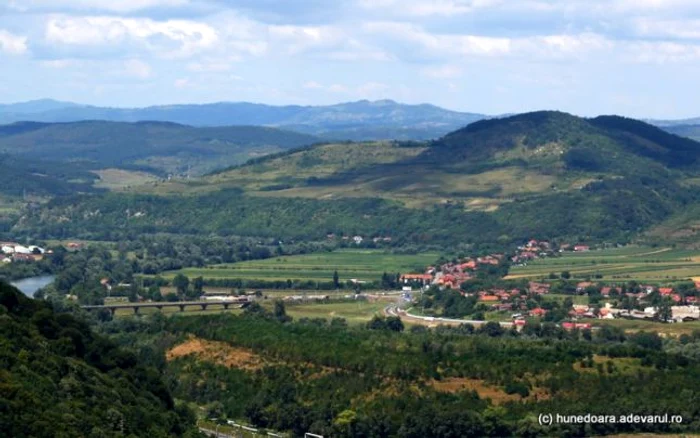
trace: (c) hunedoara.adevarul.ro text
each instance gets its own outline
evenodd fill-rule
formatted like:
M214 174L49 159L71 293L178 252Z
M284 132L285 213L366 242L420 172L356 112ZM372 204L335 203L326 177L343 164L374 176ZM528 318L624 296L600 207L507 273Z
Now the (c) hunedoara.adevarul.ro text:
M538 416L539 425L568 424L681 424L683 421L682 416L666 414L658 415L641 415L637 414L619 415L586 414L582 415L567 415L552 413L543 413Z

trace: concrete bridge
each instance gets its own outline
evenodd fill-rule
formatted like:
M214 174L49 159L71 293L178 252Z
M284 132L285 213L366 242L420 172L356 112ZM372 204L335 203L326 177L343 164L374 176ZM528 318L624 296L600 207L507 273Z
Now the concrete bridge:
M202 312L206 310L208 306L223 306L225 310L232 308L239 308L243 307L243 303L239 302L213 301L184 301L182 302L158 302L136 303L119 303L100 305L85 305L80 307L86 310L90 311L94 310L107 309L114 315L117 310L122 309L132 309L134 314L138 314L140 308L154 308L161 310L164 308L179 308L182 313L186 307L201 307Z

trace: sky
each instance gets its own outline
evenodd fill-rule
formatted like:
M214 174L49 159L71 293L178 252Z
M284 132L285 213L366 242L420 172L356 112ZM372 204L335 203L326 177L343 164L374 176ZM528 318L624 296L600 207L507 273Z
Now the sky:
M134 107L180 103L243 101L277 104L323 105L365 99L391 99L406 103L430 103L453 110L493 114L555 109L580 115L617 114L645 118L679 118L700 116L700 0L173 0L0 0L0 103L49 98L103 106Z

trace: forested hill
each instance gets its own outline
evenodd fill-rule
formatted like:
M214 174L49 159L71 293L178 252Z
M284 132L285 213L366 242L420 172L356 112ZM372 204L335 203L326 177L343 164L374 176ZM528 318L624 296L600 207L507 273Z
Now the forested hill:
M139 363L134 355L117 347L109 341L93 333L86 324L67 314L55 314L46 302L29 299L8 284L0 282L0 391L0 435L10 437L124 437L128 436L157 437L195 436L194 417L186 408L177 408L157 369Z
M115 167L148 169L160 173L182 173L188 170L194 174L201 173L243 162L251 158L318 142L318 138L310 135L272 128L252 126L238 126L199 128L171 123L155 122L122 123L98 121L84 121L72 123L46 123L24 122L0 126L0 152L8 153L27 159L37 159L70 162L78 161L99 168Z
M690 167L696 164L700 156L700 144L690 139L673 134L654 126L637 120L616 116L601 116L591 119L580 118L566 113L550 111L541 111L500 119L482 120L447 135L434 143L434 147L421 158L441 157L449 153L454 160L502 161L512 160L521 162L551 164L561 161L570 169L593 170L617 170L626 168L623 158L648 158L660 164L670 167Z
M77 165L68 165L64 163L22 159L6 154L0 153L0 194L14 197L25 196L35 197L39 196L43 197L75 194L80 193L95 192L93 185L98 176Z
M540 112L475 123L433 142L377 142L320 144L259 158L242 165L195 180L164 183L136 188L129 194L58 199L39 212L27 213L11 231L49 238L78 236L91 239L117 239L145 232L213 233L309 240L324 239L326 234L394 237L395 244L478 245L509 245L532 237L587 242L627 242L700 201L694 186L697 180L699 143L673 135L647 124L617 117L585 119L558 112ZM126 212L142 212L136 219Z

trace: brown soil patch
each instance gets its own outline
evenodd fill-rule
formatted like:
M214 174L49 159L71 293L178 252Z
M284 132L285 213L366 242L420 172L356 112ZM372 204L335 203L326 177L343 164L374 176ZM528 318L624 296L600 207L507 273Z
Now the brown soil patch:
M166 354L166 359L169 361L179 357L194 355L203 360L209 361L232 368L239 368L249 370L256 370L262 368L266 363L260 356L248 349L237 347L221 342L211 341L196 338L192 338L187 341L172 348Z
M523 400L518 394L508 394L501 388L487 384L483 380L464 378L446 378L439 381L433 380L428 383L437 391L442 392L452 393L475 390L481 399L489 398L496 405L498 405L513 401L528 400L541 400L548 399L549 395L542 388L534 388L530 391L530 395Z

